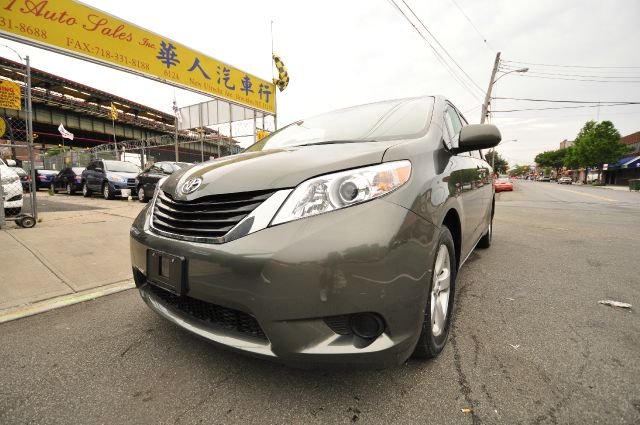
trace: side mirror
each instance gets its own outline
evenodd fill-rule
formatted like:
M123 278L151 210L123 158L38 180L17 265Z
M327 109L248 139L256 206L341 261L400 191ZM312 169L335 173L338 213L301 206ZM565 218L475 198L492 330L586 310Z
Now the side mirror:
M500 143L501 139L501 134L498 128L492 124L471 124L463 127L460 132L458 144L458 147L453 149L454 153L466 152L476 150L488 149L494 147Z

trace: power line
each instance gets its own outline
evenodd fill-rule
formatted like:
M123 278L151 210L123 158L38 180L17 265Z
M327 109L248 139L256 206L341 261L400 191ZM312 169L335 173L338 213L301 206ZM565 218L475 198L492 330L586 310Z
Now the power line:
M594 103L605 104L613 103L614 104L640 104L640 102L630 101L592 101L570 100L561 100L539 99L524 98L502 97L495 97L492 99L515 100L519 101L542 102L565 103L575 103L579 104L583 103L590 104Z
M563 76L571 77L588 78L594 78L617 79L639 79L640 75L623 76L615 75L617 76L601 75L593 75L575 74L553 73L534 70L530 70L527 72L529 75L534 74L538 75ZM510 71L518 68L506 67L499 68L503 71Z
M506 110L499 110L491 111L491 113L505 113L525 111L536 111L549 110L568 109L591 108L604 107L621 106L638 105L638 103L633 103L623 103L603 105L591 105L569 106L558 107L536 108L529 108Z
M633 83L640 84L640 79L636 80L607 80L585 79L571 78L557 77L534 75L529 75L523 73L518 75L521 77L531 78L548 79L556 80L577 81L588 82L611 83Z
M478 100L482 100L463 79L455 73L455 70L451 67L437 50L405 13L393 0L386 0L396 8L416 31L420 36L428 45L432 50L438 60L458 83L470 93L474 97Z
M580 68L601 69L640 69L640 66L596 66L574 65L561 65L547 64L526 62L505 60L501 62L529 65L538 66L554 67L571 68Z
M411 7L407 4L405 0L401 0L408 9L437 44L445 53L451 60L473 84L483 95L485 92L467 73L457 62L447 50L437 39L429 30L420 18L416 14Z
M485 44L485 46L491 50L491 51L495 51L495 49L489 44L487 40L475 25L464 11L458 4L455 0L451 0L451 1L458 9L467 20L481 38Z

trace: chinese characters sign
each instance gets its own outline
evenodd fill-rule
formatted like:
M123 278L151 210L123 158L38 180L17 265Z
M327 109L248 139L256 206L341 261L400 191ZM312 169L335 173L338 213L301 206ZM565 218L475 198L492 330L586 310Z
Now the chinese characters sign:
M40 47L61 49L76 56L81 56L154 79L168 82L271 113L275 113L275 86L271 83L244 72L173 41L83 4L70 0L0 0L0 33Z
M21 110L21 89L19 85L13 82L8 81L4 80L0 80L0 108L13 109L17 110Z

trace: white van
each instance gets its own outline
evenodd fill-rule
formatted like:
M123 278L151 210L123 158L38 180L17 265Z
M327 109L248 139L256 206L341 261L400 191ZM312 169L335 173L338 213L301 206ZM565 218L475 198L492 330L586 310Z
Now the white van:
M0 183L2 186L3 191L5 216L9 217L18 215L21 212L23 204L23 189L18 175L4 160L0 159Z

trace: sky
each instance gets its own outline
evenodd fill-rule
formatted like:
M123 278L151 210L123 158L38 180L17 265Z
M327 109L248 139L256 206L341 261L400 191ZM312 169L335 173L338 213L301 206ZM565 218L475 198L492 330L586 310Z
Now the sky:
M278 127L296 120L334 109L386 99L441 93L460 109L471 124L479 122L480 110L497 50L503 60L555 66L531 65L504 61L503 66L530 68L529 72L507 74L493 85L493 96L555 100L616 101L640 102L640 35L637 28L640 1L550 0L405 0L429 31L422 29L401 0L396 0L435 48L443 54L433 37L442 45L458 65L445 56L449 64L460 73L458 66L472 79L463 86L438 59L429 45L389 0L270 1L266 0L205 1L191 0L174 1L84 0L87 4L190 47L264 79L270 79L274 70L271 59L271 24L273 20L273 49L284 61L290 76L289 88L278 94ZM611 120L623 136L640 130L640 105L627 106L493 113L490 120L500 128L504 140L496 150L512 164L532 164L536 153L557 148L563 139L573 140L585 121L592 120ZM3 39L0 42L31 58L32 66L170 113L174 92L180 107L206 100L203 96L139 77ZM497 99L492 102L492 110L570 106L565 104L536 103ZM14 54L0 46L0 55L10 58ZM575 79L589 79L607 82L579 81Z

